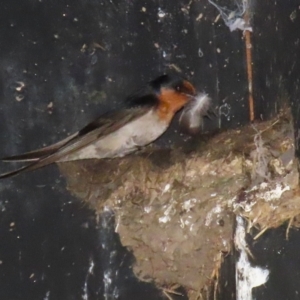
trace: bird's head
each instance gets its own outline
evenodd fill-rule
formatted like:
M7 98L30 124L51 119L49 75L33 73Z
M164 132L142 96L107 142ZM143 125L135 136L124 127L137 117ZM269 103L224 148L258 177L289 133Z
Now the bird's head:
M167 91L171 91L178 94L182 94L188 96L188 97L195 96L196 91L195 88L190 82L183 78L178 75L170 75L166 74L161 76L160 76L150 82L149 85L150 85L156 94L157 93L159 96L162 92Z
M194 86L187 80L182 78L177 75L163 75L148 83L151 87L156 95L158 100L158 108L160 116L167 119L173 117L175 113L185 106L188 102L196 96L196 90Z
M196 90L194 86L187 80L177 75L166 74L156 78L148 83L145 87L140 90L127 98L127 104L130 106L144 106L155 107L158 111L160 117L166 119L171 120L175 113L185 106L190 100L194 98L196 94Z

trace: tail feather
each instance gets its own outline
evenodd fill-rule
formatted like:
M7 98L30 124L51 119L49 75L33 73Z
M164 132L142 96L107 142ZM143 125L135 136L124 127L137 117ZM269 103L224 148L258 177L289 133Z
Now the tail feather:
M50 155L55 153L56 151L67 143L76 136L77 136L78 133L76 133L59 142L55 144L42 148L32 151L21 154L2 158L1 160L4 162L35 162L42 158Z
M16 170L1 174L0 175L0 179L2 179L14 176L22 172L33 170L39 167L34 165L36 165L35 161L34 163L20 168Z
M3 158L0 160L7 162L31 162L30 164L17 169L18 170L11 171L6 173L0 174L0 179L11 177L17 175L22 172L34 170L47 165L55 161L56 157L60 157L55 153L78 135L78 133L76 133L55 144L33 151L18 155ZM52 159L47 159L53 157L54 157L53 161Z
M2 158L1 160L4 162L32 162L37 161L41 158L45 156L53 154L56 150L55 149L51 150L44 150L40 149L42 150L37 150L32 152L28 152L20 155L11 156Z
M41 158L36 161L33 162L28 165L24 166L13 171L8 172L6 173L0 174L0 179L2 179L14 176L19 174L20 173L24 172L31 171L41 168L53 163L63 156L58 153L54 153L47 156Z

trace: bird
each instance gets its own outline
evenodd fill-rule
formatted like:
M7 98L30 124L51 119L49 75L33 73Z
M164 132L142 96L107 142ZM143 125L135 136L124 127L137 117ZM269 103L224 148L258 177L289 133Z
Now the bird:
M7 162L27 162L30 163L20 168L6 173L0 174L0 179L7 178L26 171L32 171L43 167L53 163L87 159L98 159L122 157L140 149L158 139L168 128L175 114L196 97L196 89L190 81L176 74L163 74L153 80L148 82L145 86L129 96L125 100L122 108L102 114L101 116L77 132L54 144L43 148L22 154L3 158L2 161Z

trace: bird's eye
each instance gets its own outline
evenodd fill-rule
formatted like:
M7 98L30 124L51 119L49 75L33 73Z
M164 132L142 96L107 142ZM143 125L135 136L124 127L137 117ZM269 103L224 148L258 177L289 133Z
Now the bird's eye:
M194 95L195 93L195 89L193 85L189 82L185 80L183 82L175 85L175 89L177 92L189 95Z

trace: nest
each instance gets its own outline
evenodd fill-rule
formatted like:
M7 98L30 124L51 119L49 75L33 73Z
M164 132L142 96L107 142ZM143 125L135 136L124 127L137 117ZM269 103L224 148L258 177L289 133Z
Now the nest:
M222 258L232 248L233 226L235 215L239 215L248 220L248 230L255 226L259 231L257 238L267 230L289 221L289 226L298 226L297 217L300 213L300 205L297 162L294 155L294 136L290 114L283 114L274 120L247 126L215 135L205 142L196 142L192 151L148 148L144 151L121 159L105 160L88 160L60 164L60 168L67 178L69 190L78 197L89 203L99 213L107 206L115 211L116 225L122 244L132 251L136 259L134 273L143 280L153 280L161 287L183 286L189 291L190 299L196 299L203 288L210 284L211 278L215 277Z

